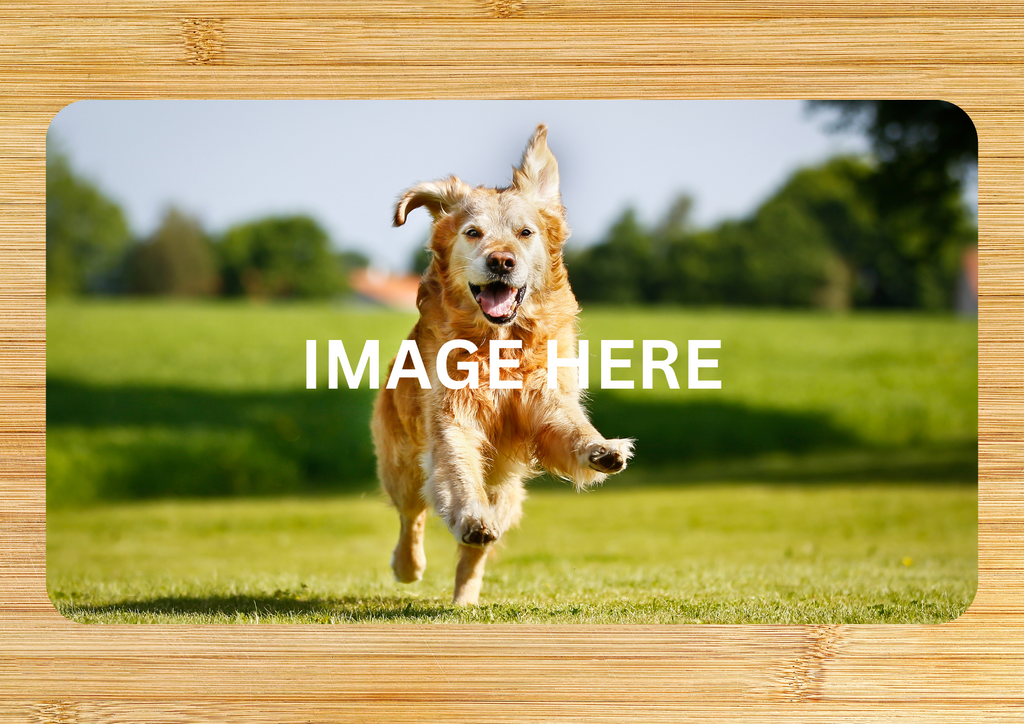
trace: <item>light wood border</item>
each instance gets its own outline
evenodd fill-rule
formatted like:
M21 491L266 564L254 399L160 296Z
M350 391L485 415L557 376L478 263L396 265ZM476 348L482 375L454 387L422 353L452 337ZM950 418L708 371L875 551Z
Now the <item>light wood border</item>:
M321 721L843 721L983 722L1024 720L1024 473L1022 353L1024 88L1024 14L1015 0L883 0L869 5L853 0L782 0L769 6L736 0L626 2L622 0L396 0L392 2L313 0L298 2L35 0L0 4L0 696L0 721L64 722ZM654 626L648 627L82 626L56 615L45 593L45 426L44 153L47 124L62 107L79 98L204 98L944 98L969 111L980 131L980 377L979 595L964 617L942 626Z

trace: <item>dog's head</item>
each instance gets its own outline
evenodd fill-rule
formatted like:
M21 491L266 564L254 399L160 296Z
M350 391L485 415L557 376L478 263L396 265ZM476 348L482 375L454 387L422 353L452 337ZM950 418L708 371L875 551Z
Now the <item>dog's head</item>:
M547 127L539 125L529 143L520 166L514 169L512 186L499 189L482 187L472 188L454 176L439 181L422 183L408 190L398 202L393 223L401 227L409 212L423 205L435 218L430 246L434 256L431 272L439 278L448 302L465 310L475 310L486 323L499 326L510 325L518 318L530 315L542 292L557 281L565 281L560 252L568 236L560 194L557 162L546 143Z

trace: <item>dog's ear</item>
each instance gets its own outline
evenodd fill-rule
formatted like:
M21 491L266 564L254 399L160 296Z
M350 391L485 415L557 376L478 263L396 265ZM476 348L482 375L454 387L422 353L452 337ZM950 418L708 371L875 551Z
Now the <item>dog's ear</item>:
M526 149L520 167L513 170L513 187L522 193L533 196L544 205L560 203L559 176L557 161L546 144L547 127L542 124L537 127Z
M397 227L403 225L409 212L422 206L426 207L435 219L450 212L471 190L469 186L453 175L445 179L438 181L421 183L405 192L397 204L392 224Z

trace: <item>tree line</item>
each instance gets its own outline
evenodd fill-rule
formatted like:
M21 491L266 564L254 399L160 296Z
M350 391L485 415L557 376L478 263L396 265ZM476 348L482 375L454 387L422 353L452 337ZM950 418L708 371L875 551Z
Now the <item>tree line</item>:
M208 233L197 219L178 209L170 208L153 234L137 240L131 233L122 210L93 184L74 173L66 156L50 153L47 162L47 293L51 295L97 294L123 294L189 296L244 296L256 298L325 297L346 293L350 270L368 265L368 259L359 252L334 250L327 232L313 218L304 215L271 216L234 225L218 236Z
M572 286L580 301L639 303L845 307L903 307L938 309L953 307L965 249L977 243L977 222L963 201L963 169L977 163L977 135L968 115L954 105L936 101L835 101L810 104L813 111L827 106L840 110L836 129L856 126L870 138L874 152L871 158L839 157L796 172L746 219L725 221L709 229L697 229L691 222L692 199L681 195L655 225L644 225L632 209L625 210L597 245L565 254Z
M747 218L724 221L710 228L698 228L691 219L693 199L682 194L656 223L644 224L633 209L625 210L595 246L565 252L574 293L583 302L793 306L834 308L873 307L949 308L953 305L964 250L977 243L977 223L963 202L963 171L977 162L977 135L968 115L954 105L937 101L830 101L811 103L811 110L838 109L837 129L856 127L870 139L874 153L869 157L840 157L797 171ZM238 224L219 235L208 234L194 217L171 208L151 236L135 240L120 208L95 186L74 173L66 156L51 152L47 162L47 288L49 294L121 293L188 296L325 297L347 292L349 272L369 262L359 252L335 250L326 231L309 216L273 216ZM420 248L412 260L413 271L423 271L430 253Z

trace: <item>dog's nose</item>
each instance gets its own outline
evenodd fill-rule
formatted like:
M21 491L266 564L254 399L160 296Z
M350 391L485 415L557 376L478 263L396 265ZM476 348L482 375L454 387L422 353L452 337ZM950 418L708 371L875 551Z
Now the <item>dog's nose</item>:
M499 252L495 251L488 255L487 260L487 266L493 272L501 274L510 272L515 268L516 262L514 254L507 252Z

